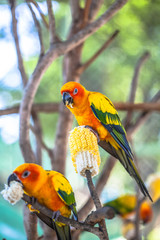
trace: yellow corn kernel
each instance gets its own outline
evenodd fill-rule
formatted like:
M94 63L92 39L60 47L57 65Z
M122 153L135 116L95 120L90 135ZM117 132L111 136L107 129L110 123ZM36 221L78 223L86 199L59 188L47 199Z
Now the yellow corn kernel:
M69 141L69 143L72 161L73 161L73 166L75 167L75 171L79 173L80 175L85 176L85 172L86 170L90 170L92 176L94 176L98 174L99 170L99 166L101 161L98 147L97 138L95 134L88 128L85 128L84 126L80 126L75 128L70 132Z

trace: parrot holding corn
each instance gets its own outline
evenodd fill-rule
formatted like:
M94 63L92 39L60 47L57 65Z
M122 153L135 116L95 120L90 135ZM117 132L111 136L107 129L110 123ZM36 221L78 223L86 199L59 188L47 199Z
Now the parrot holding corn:
M80 83L74 82L68 82L62 86L61 91L63 102L66 106L74 115L79 125L85 125L91 128L98 133L98 136L100 140L98 144L105 150L111 154L111 155L120 160L121 163L130 175L135 179L141 190L144 195L149 197L152 202L152 199L139 174L133 161L133 155L127 139L125 130L121 122L117 112L113 104L107 97L102 94L98 92L92 92L85 89Z
M137 204L137 199L136 195L126 194L127 195L123 195L111 201L105 203L104 206L112 207L117 215L121 216L123 220L126 220L135 215L136 208ZM153 214L152 208L151 204L144 200L140 205L139 214L140 220L141 220L143 224L145 224L151 221Z
M8 187L12 181L16 181L21 183L23 187L24 192L31 197L33 197L42 205L53 211L53 214L60 214L65 217L69 218L71 214L71 209L76 220L78 219L77 216L76 206L74 194L71 186L68 180L60 173L55 171L51 171L45 170L40 166L36 164L30 163L25 163L16 168L13 172L8 179ZM58 223L56 219L52 221L53 225L47 224L51 227L56 231L58 240L71 240L71 235L69 226L59 222ZM37 214L43 222L43 214L39 213L41 214ZM47 223L44 218L44 222Z

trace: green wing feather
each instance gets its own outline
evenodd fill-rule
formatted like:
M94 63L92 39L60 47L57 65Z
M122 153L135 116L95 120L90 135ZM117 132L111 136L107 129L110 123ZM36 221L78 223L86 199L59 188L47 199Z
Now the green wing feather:
M134 211L136 206L136 196L134 195L124 195L122 196L121 196L111 201L105 203L104 206L108 206L113 208L116 213L122 216L126 214L130 213Z
M101 146L107 151L115 157L119 159L122 164L131 176L134 177L141 190L144 195L149 197L152 202L152 199L139 174L133 162L133 155L126 137L126 133L124 128L120 120L117 112L114 106L110 100L107 97L100 93L94 92L96 93L92 92L90 93L88 100L89 98L90 106L95 116L108 131L118 144L119 145L119 149L115 149L109 142L104 141L100 141L99 144Z
M91 108L93 112L96 117L102 124L110 133L111 135L116 141L119 145L119 147L123 149L128 156L132 159L132 152L126 138L126 133L124 128L121 122L117 112L114 106L110 100L102 94L98 93L94 93L89 95L89 100Z
M74 193L71 186L69 182L61 173L58 173L54 175L54 186L56 191L58 195L62 200L63 201L64 201L67 206L69 206L73 213L75 219L78 220L78 218L76 208L76 203Z

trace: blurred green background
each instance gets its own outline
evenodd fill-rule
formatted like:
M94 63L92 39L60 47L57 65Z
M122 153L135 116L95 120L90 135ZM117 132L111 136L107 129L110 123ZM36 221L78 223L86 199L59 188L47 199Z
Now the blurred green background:
M136 102L141 102L148 101L157 93L160 88L160 19L159 15L160 11L160 7L159 0L154 0L154 2L147 0L136 1L130 0L116 16L92 36L88 38L85 44L82 57L82 62L86 61L94 54L116 29L120 30L119 35L110 46L82 75L81 82L87 89L99 91L105 94L114 102L127 101L135 65L140 56L147 50L151 53L150 59L146 62L141 71L136 96ZM7 1L0 1L0 91L0 108L4 109L20 103L22 98L23 90L21 79L17 66L17 60L15 48L11 30L11 15ZM133 141L134 150L137 155L141 172L142 178L146 179L149 174L159 172L160 170L160 118L158 112L154 112L147 121L134 136ZM19 126L19 117L17 113L12 115L0 117L0 190L2 190L9 174L19 165L23 163L23 159L20 151L18 142ZM24 60L27 73L29 77L36 65L39 51L39 44L36 29L29 10L25 3L19 0L16 11L18 22L18 29L20 45ZM0 238L9 240L20 239L26 239L23 224L22 210L24 205L21 201L13 207L0 196ZM59 57L49 68L43 78L35 98L35 102L61 102L60 89L63 81L62 76L62 57ZM110 178L102 194L101 199L104 202L124 193L135 192L135 186L133 181L128 175L118 162L113 170ZM53 1L53 5L55 14L57 31L63 40L66 38L69 28L71 20L71 16L68 1ZM78 207L82 206L82 201L88 193L84 179L75 173L68 152L67 167L67 176L77 196ZM55 133L58 119L58 113L54 114L40 114L40 118L42 126L45 142L50 147L54 146ZM121 235L121 219L115 218L107 222L108 230L110 235L110 239L124 239ZM157 240L160 233L160 228L155 227L151 231L148 235L147 239L152 240ZM43 165L45 169L50 168L50 162L47 154L43 151ZM48 46L48 33L42 23L41 24L46 49ZM103 13L113 1L106 0L98 15ZM47 14L47 9L45 1L38 1L44 14ZM92 235L87 233L83 233L80 240L89 238L98 239ZM101 169L107 155L101 150L102 162ZM122 120L125 116L126 112L118 112ZM39 14L35 9L38 20L41 21ZM134 112L133 122L138 113ZM34 146L34 136L31 135L32 141Z

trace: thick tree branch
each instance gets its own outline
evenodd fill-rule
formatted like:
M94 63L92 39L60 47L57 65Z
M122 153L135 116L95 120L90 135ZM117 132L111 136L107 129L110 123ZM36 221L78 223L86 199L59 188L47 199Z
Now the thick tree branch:
M119 32L117 29L108 40L107 38L107 40L99 50L85 63L80 66L77 70L78 73L81 74L94 62L97 58L110 44L115 39Z
M22 80L24 86L26 85L28 80L27 78L27 74L26 74L24 66L21 52L20 48L18 35L17 28L17 21L15 12L16 4L16 0L8 0L8 1L10 5L12 17L12 30L13 36L15 43L16 49L18 60L18 67L21 74Z
M122 111L131 111L129 110L136 111L144 111L150 114L151 112L156 111L160 112L160 103L156 102L148 103L131 103L115 102L114 105L117 110ZM32 106L31 110L38 113L46 113L51 114L59 111L59 103L55 103L49 102L47 103L34 103ZM18 113L19 111L20 106L18 105L4 109L1 109L0 112L0 116L12 114Z

